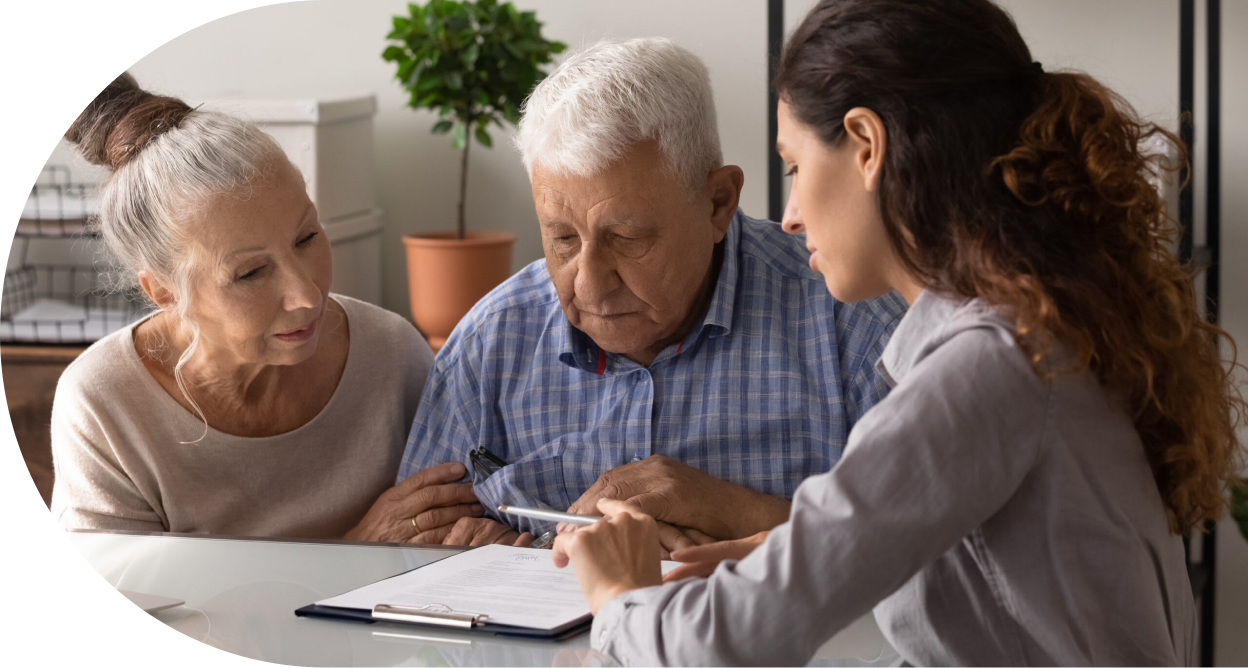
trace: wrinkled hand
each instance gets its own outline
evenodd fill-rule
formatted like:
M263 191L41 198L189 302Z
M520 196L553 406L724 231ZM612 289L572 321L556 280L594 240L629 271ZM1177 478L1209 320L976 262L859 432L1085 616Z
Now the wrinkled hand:
M718 540L743 538L759 531L768 530L787 520L790 506L788 501L750 490L716 478L698 469L662 455L653 455L641 461L630 463L604 473L568 510L573 513L593 513L600 499L629 500L642 512L660 521L694 530ZM560 533L576 531L576 527L560 524Z
M450 530L443 543L449 545L477 546L491 544L513 545L520 547L527 547L533 542L534 537L529 531L522 534L513 530L508 526L487 517L463 517Z
M574 532L560 534L553 545L553 559L556 566L562 568L571 563L593 614L597 614L602 605L619 594L635 589L662 584L660 564L657 557L659 539L655 520L639 510L635 504L607 499L600 502L596 508L608 518L583 527Z
M414 474L381 494L360 522L343 537L348 540L391 542L440 543L456 522L464 517L478 517L484 514L484 509L478 502L471 483L454 483L466 474L465 467L456 461L429 468Z
M682 565L663 575L663 582L671 582L690 577L707 577L713 572L720 562L727 559L740 560L747 556L767 539L770 531L763 531L752 536L737 540L717 542L675 551L670 555L673 560L682 562Z

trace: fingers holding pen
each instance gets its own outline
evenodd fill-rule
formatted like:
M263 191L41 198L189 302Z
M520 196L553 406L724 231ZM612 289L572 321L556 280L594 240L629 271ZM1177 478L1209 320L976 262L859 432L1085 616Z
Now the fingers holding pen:
M579 581L593 612L613 597L626 591L661 583L658 530L655 521L628 502L604 499L598 502L597 508L606 518L571 533L560 534L554 545L553 562L561 568L573 563Z

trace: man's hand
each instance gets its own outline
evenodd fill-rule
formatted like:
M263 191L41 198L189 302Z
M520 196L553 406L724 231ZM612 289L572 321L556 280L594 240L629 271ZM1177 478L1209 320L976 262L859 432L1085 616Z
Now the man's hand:
M471 483L453 483L464 476L466 470L462 464L452 461L416 473L381 494L360 522L343 537L348 540L391 542L441 543L451 526L462 518L478 517L484 514L484 509L477 501Z
M679 561L683 564L663 576L663 582L673 582L689 577L708 577L724 559L740 560L747 556L767 539L770 531L765 531L743 539L718 542L674 551L670 557L674 560Z
M593 514L600 499L628 500L642 512L660 521L683 528L693 529L717 540L738 539L772 528L788 520L790 505L788 501L753 491L713 477L698 469L661 455L654 455L641 461L630 463L604 473L568 510L573 513ZM560 533L574 531L574 527L559 525Z
M486 517L463 517L450 530L443 543L449 545L458 545L477 546L491 544L512 545L525 548L533 542L534 536L527 532L521 534L513 530L508 526Z

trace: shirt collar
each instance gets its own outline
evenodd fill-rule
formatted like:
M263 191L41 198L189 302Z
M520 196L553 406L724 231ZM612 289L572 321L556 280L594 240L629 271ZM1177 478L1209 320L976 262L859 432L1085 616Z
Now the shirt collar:
M740 266L740 239L744 214L739 208L731 222L723 240L723 251L718 280L706 314L700 324L691 331L691 339L698 335L704 329L710 339L730 333L738 284L741 275Z
M714 338L730 333L738 281L740 277L740 238L744 213L738 209L721 243L723 250L718 279L705 316L687 335L685 341L690 343L704 332L708 338ZM571 325L562 311L561 305L556 304L560 324L551 323L554 350L562 350L558 357L560 363L591 373L602 375L605 355L598 346L588 335Z
M979 299L971 299L933 291L929 289L922 292L910 306L893 333L882 354L875 364L876 369L891 387L895 387L916 365L955 335L968 329L987 328L995 331L1008 342L1013 343L1014 325L995 309Z

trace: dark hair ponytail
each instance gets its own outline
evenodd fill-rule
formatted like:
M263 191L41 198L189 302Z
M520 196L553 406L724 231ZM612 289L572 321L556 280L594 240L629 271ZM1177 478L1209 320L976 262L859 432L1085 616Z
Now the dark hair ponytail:
M177 126L193 109L177 98L155 95L143 90L128 72L116 77L83 111L65 134L66 140L77 145L79 152L91 163L105 166L115 170L127 163L153 139Z
M797 118L832 146L843 136L843 116L853 107L867 107L880 116L890 137L879 192L880 211L893 248L909 271L932 288L997 304L1015 317L1020 345L1031 355L1034 369L1052 374L1048 353L1059 340L1073 352L1073 362L1055 372L1090 368L1106 386L1127 402L1176 532L1220 516L1226 505L1225 490L1235 477L1235 427L1246 408L1214 344L1225 332L1201 318L1190 275L1168 250L1177 230L1148 175L1177 168L1186 158L1181 141L1165 130L1143 122L1125 102L1085 73L1046 73L1035 63L1009 15L988 0L824 0L812 10L785 46L774 84ZM1156 137L1175 145L1182 155L1178 164L1165 164L1145 153L1141 144Z

